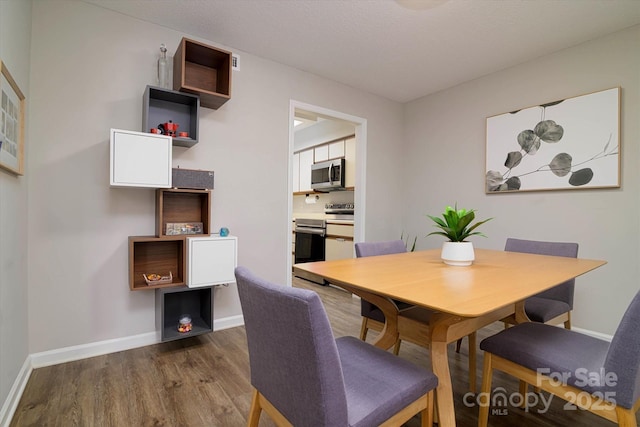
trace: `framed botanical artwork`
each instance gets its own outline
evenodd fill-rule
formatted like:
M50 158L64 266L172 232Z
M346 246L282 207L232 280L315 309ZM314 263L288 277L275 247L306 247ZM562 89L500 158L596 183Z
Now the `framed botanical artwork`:
M0 61L1 74L0 81L1 103L0 114L1 112L0 131L0 167L16 175L24 175L24 133L25 125L24 121L25 107L25 97L3 62Z
M620 88L617 87L585 95L559 100L490 117L486 120L486 163L485 188L487 193L620 187Z

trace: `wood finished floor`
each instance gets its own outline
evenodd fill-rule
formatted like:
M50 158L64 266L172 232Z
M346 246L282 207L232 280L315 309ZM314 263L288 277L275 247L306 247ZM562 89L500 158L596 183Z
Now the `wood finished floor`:
M10 426L102 426L233 427L245 425L251 397L248 357L244 327L237 327L200 336L37 369L33 371ZM549 412L542 414L535 413L542 405L527 412L507 405L504 415L493 415L489 425L498 427L525 426L557 427L570 426L609 427L613 424L587 412L575 410L567 412L559 399L553 399ZM320 293L336 336L358 336L360 326L359 301L340 289L321 286L296 278L293 286L312 289ZM467 391L467 343L465 339L459 355L450 347L450 364L452 373L457 424L461 427L477 426L478 408L464 405L464 396ZM428 350L408 343L403 343L399 356L422 366L429 367ZM517 392L517 382L509 377L495 374L493 387L504 387L508 393ZM500 329L501 325L496 324L479 331L478 341ZM261 427L275 426L264 413L260 422ZM481 380L482 354L479 350L478 369L478 385ZM420 421L415 417L405 426L418 427ZM374 338L375 333L371 332L368 341Z

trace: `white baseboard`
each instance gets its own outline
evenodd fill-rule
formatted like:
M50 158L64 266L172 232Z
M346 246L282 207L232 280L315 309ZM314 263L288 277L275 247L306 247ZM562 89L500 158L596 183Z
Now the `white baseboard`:
M31 354L31 362L34 369L83 359L140 347L160 343L159 334L155 332L151 332L132 336L119 338L97 342L68 347L37 353Z
M580 328L577 328L572 325L571 330L603 340L610 342L612 341L613 337L612 335L602 333L589 330Z
M220 319L214 320L214 331L222 330L245 325L244 324L244 320L243 315L239 315L235 316L232 316Z
M8 427L11 421L32 371L30 356L27 356L18 374L0 411L0 426L4 427Z

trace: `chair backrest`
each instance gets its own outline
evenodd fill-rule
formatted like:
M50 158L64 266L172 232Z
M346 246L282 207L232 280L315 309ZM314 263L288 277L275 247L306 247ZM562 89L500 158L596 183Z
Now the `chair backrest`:
M251 384L262 394L295 426L348 426L346 394L342 369L337 348L328 318L318 295L313 291L272 284L255 276L244 267L236 267L235 274L244 318L250 358Z
M396 240L392 241L364 242L355 243L355 247L356 257L367 257L372 256L393 254L406 252L406 247L404 241L400 240ZM373 304L361 298L361 315L367 317L383 322L385 321L383 313Z
M505 251L517 252L544 255L569 257L576 258L578 253L578 244L567 242L551 242L526 240L511 238L507 238L505 246ZM573 307L575 280L574 278L559 285L538 294L535 296L566 302L572 310Z
M381 255L385 255L406 252L406 248L405 243L401 240L396 240L392 241L368 242L360 242L355 244L356 257L365 257Z
M616 384L605 384L610 389L615 391L615 399L618 405L631 409L640 396L640 332L640 292L638 292L627 309L615 333L611 343L604 363L605 375L611 373L615 374L616 378L603 377L604 381L613 380Z

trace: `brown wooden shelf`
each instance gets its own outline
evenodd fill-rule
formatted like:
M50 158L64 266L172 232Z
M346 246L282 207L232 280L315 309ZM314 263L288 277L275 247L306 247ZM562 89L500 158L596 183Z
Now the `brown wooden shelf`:
M166 235L166 227L167 223L177 223L200 222L203 224L203 233L199 235L207 235L211 233L210 228L211 204L211 191L207 190L183 189L158 189L156 192L156 237L174 237ZM182 236L198 236L192 234Z
M168 236L164 238L160 238L153 236L129 236L129 282L131 290L145 290L181 286L185 286L186 242L184 236ZM173 276L173 283L158 285L147 285L143 275L153 273L163 275L169 275L170 271Z
M217 109L231 98L232 52L210 46L194 40L183 38L180 43L174 55L173 89L176 90L200 95L200 106L208 108Z

